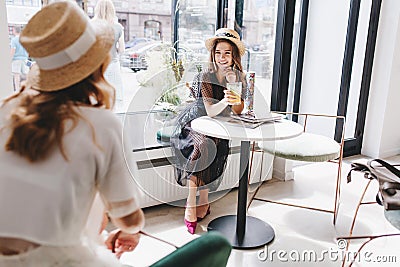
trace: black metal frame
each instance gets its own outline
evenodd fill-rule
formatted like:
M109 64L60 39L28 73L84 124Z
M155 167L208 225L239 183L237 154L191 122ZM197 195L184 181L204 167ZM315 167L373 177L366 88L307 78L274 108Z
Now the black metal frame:
M305 45L306 38L307 24L309 5L309 0L303 0L302 2L300 18L300 24L299 41L297 55L296 73L295 78L294 90L293 113L299 113L300 104L300 100L303 68ZM292 120L298 122L298 115L293 115Z
M239 34L242 37L243 16L243 12L244 0L236 0L235 9L235 19L234 28Z
M287 111L287 102L289 81L291 58L294 20L296 0L282 0L278 2L278 5L276 31L275 50L272 82L271 101L271 110L280 111Z
M360 4L361 0L352 0L350 4L349 16L348 21L346 39L344 55L342 67L341 83L340 86L339 99L337 111L337 115L346 116L348 103L353 64L354 54L356 39L360 8ZM337 140L341 134L338 129L342 127L341 122L337 122L335 133L335 140Z
M173 42L175 51L178 51L178 42L177 42L179 39L178 33L179 19L179 9L177 8L178 6L179 0L172 0L171 4L172 4L171 24L173 28L172 30L173 34Z
M371 7L365 53L363 69L358 106L355 133L354 137L345 139L344 156L348 156L360 154L361 150L365 123L366 114L372 70L376 41L381 5L382 0L373 0ZM346 116L348 102L352 69L352 64L354 53L354 47L356 39L358 17L360 6L360 0L352 0L350 8L350 13L349 17L348 30L346 38L346 47L344 60L342 70L342 76L338 107L338 115ZM336 126L335 137L336 141L341 136L340 129L340 123L338 122Z
M219 0L217 3L217 16L216 29L222 28L227 26L228 4L228 0Z
M371 7L370 16L364 61L356 123L355 135L354 138L349 138L345 140L344 149L344 155L345 157L362 153L361 150L364 129L372 70L379 19L382 0L373 0ZM343 60L341 81L338 106L337 115L341 115L346 116L353 62L356 38L358 19L360 7L360 0L351 0L348 23L344 56ZM302 4L301 13L299 46L296 69L295 80L295 88L293 104L293 112L299 112L304 55L306 35L309 0L303 0ZM287 93L283 92L273 92L280 97L272 98L273 107L277 110L282 110L284 106L283 102L287 101ZM342 121L337 121L335 132L335 140L340 140L342 133ZM297 119L294 115L292 120L297 121Z
M368 101L371 78L373 63L375 52L376 41L380 15L382 0L373 0L371 7L370 16L367 39L366 45L364 62L362 76L356 121L355 134L354 138L349 139L345 141L344 152L344 156L356 155L361 153L361 149L362 145L366 116Z

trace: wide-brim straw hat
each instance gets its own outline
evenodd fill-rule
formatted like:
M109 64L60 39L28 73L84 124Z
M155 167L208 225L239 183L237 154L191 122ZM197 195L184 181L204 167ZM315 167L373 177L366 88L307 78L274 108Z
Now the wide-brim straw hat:
M84 79L100 67L107 57L114 42L114 33L111 25L104 21L90 21L88 17L78 5L69 1L64 1L60 2L56 2L46 6L32 17L20 35L20 41L29 54L36 62L32 67L27 76L26 86L41 91L57 91L68 87Z
M234 30L227 28L221 28L216 31L216 32L214 36L210 38L205 41L206 48L210 51L214 45L215 40L220 39L225 39L229 40L234 43L237 47L241 56L245 55L245 47L244 43L240 40L240 37L238 33Z

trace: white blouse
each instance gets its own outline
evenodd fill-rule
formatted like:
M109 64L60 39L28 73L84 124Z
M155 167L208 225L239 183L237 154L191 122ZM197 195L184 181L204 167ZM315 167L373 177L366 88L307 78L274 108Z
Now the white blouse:
M121 218L139 209L138 199L141 195L127 165L123 151L122 134L122 125L118 118L109 110L86 107L79 107L80 112L87 121L80 119L75 127L64 136L63 144L68 160L64 159L58 147L53 149L45 160L32 163L13 152L5 151L5 144L10 134L10 130L6 128L0 131L0 237L19 238L44 245L61 246L75 245L80 244L87 219L95 194L99 193L111 217ZM14 104L12 102L0 108L0 129L4 127L8 116Z

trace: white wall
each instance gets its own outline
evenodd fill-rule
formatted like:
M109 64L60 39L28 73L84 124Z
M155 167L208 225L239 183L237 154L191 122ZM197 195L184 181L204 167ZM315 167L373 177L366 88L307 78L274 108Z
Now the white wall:
M400 114L400 1L396 0L384 0L382 4L381 14L377 40L374 65L373 70L367 115L362 154L372 157L387 157L400 154L400 132L399 128L400 120L399 116Z
M13 92L12 79L11 68L11 64L10 49L8 39L8 32L7 15L5 1L0 1L0 52L1 50L0 57L0 79L1 83L0 90L0 99L4 98L4 97L9 95Z
M399 116L400 110L400 0L384 0L382 5L369 98L363 144L362 154L371 157L387 157L400 154L400 131L398 130L400 122ZM350 0L310 0L310 4L304 60L304 64L300 112L311 112L336 114L340 84L347 25L350 5ZM360 11L360 18L358 28L352 77L348 112L354 112L358 97L358 92L353 92L360 88L362 64L364 49L361 40L365 40L368 20L370 4L363 2ZM334 131L334 125L318 123L312 130L327 134ZM353 132L354 125L353 118L347 118L352 122L348 125L348 131Z
M300 112L331 114L336 114L340 86L341 70L345 45L349 0L311 0L309 4L308 20L306 37L301 94ZM317 132L331 137L334 130L334 120L324 120L315 125L308 125L310 131Z

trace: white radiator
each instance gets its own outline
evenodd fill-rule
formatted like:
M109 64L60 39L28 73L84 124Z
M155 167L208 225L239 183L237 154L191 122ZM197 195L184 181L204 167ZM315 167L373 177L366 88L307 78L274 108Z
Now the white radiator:
M188 196L188 189L179 185L176 183L174 167L168 163L167 159L170 154L169 148L160 148L158 149L134 152L132 156L129 160L136 181L145 195L141 204L142 208L184 199ZM261 181L271 178L272 172L271 170L273 157L267 154L263 154L255 151L251 171L251 183L255 183ZM230 189L238 186L240 159L239 153L236 148L236 153L229 155L227 164L222 181L217 191Z

